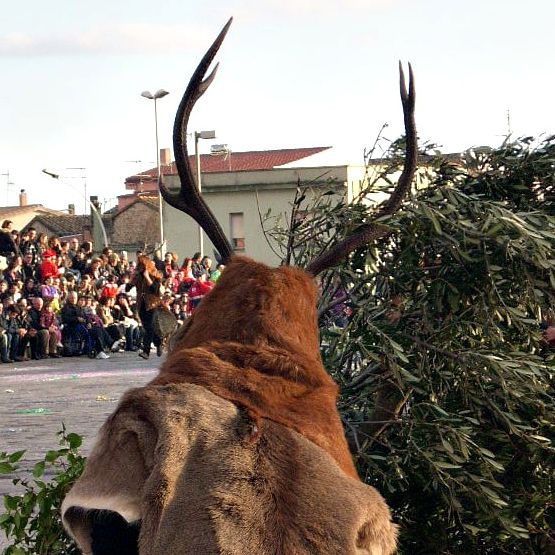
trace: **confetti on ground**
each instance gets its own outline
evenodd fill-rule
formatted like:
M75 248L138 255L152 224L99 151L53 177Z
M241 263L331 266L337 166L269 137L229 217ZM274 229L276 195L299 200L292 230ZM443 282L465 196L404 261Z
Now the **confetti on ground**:
M111 397L109 397L105 395L99 395L96 397L96 401L100 402L102 401L109 402L113 402L117 401L117 398Z
M44 408L40 407L42 408L23 409L19 409L15 411L15 414L51 414L51 410L49 409Z

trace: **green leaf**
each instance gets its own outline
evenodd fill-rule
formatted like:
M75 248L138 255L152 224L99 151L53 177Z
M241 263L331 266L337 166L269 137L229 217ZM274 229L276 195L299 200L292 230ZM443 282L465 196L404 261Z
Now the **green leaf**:
M82 444L83 440L81 436L75 433L70 433L66 435L67 442L68 442L71 449L75 449L79 448Z
M0 474L8 474L13 472L14 468L14 466L8 462L0 462Z
M45 467L45 463L44 461L40 461L34 465L33 471L33 475L36 479L37 478L41 477L44 473Z
M10 454L8 458L10 463L15 463L19 461L25 453L27 451L23 450L21 450Z
M444 469L458 469L462 468L461 465L458 465L442 461L433 461L433 464L438 467Z

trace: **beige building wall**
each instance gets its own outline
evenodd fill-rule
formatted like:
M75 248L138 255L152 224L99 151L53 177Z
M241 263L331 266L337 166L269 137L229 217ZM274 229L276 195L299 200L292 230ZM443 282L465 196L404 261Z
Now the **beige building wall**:
M203 174L202 193L231 243L231 214L243 213L245 249L235 251L274 266L282 260L270 247L264 234L260 217L270 209L272 216L289 221L292 203L298 183L303 187L309 187L315 191L333 187L339 195L345 194L350 203L366 186L367 180L375 181L384 166L374 165L369 167L344 165L338 166L299 168L275 168L270 170L214 173ZM199 250L198 225L188 216L163 202L164 234L167 240L167 250L178 253L180 262L187 256L191 256ZM425 166L417 170L415 186L420 187L425 186L429 178ZM381 202L387 197L387 193L367 194L363 202ZM204 254L213 257L213 246L204 234ZM177 176L169 176L166 184L175 192L178 182ZM394 180L396 175L389 176Z
M278 265L281 259L270 247L264 234L260 214L265 215L270 208L272 217L289 218L297 185L300 181L301 186L309 186L316 190L332 186L342 193L350 182L352 188L364 175L364 168L344 166L310 168L283 168L260 171L228 172L203 174L202 192L205 199L227 236L231 241L231 214L243 213L245 249L235 251L271 265ZM164 203L163 209L164 233L168 243L167 250L177 253L181 262L185 256L190 256L199 249L198 226L189 216ZM204 253L213 257L213 246L204 234ZM175 190L177 179L172 182L169 178L167 185Z

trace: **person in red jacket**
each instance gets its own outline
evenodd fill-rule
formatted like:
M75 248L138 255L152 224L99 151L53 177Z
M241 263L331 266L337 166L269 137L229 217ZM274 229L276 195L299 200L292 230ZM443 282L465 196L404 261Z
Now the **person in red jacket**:
M55 278L59 276L59 269L56 262L57 258L55 251L51 249L47 249L42 255L43 261L40 266L39 271L42 284L46 278L51 277Z
M195 309L200 303L202 299L207 293L211 291L215 284L207 279L207 275L203 274L194 281L189 289L188 294L188 302L189 304L188 309L189 313L193 313Z

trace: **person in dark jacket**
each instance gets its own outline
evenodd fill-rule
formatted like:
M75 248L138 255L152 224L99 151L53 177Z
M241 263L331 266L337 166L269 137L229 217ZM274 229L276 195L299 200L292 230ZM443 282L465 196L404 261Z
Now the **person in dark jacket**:
M57 334L43 326L41 320L42 310L44 303L42 297L33 297L31 300L31 308L28 313L28 319L30 326L29 330L31 351L32 357L37 360L50 357L57 357Z
M12 229L12 220L4 220L0 229L0 256L6 257L8 264L14 256L19 253L19 249L14 240L11 233Z
M84 350L88 353L92 348L92 342L86 326L87 321L84 311L77 303L78 297L77 292L73 291L68 294L65 304L60 313L63 326L63 339L66 343L76 338L80 341L83 341L85 345ZM80 352L71 354L82 354Z

